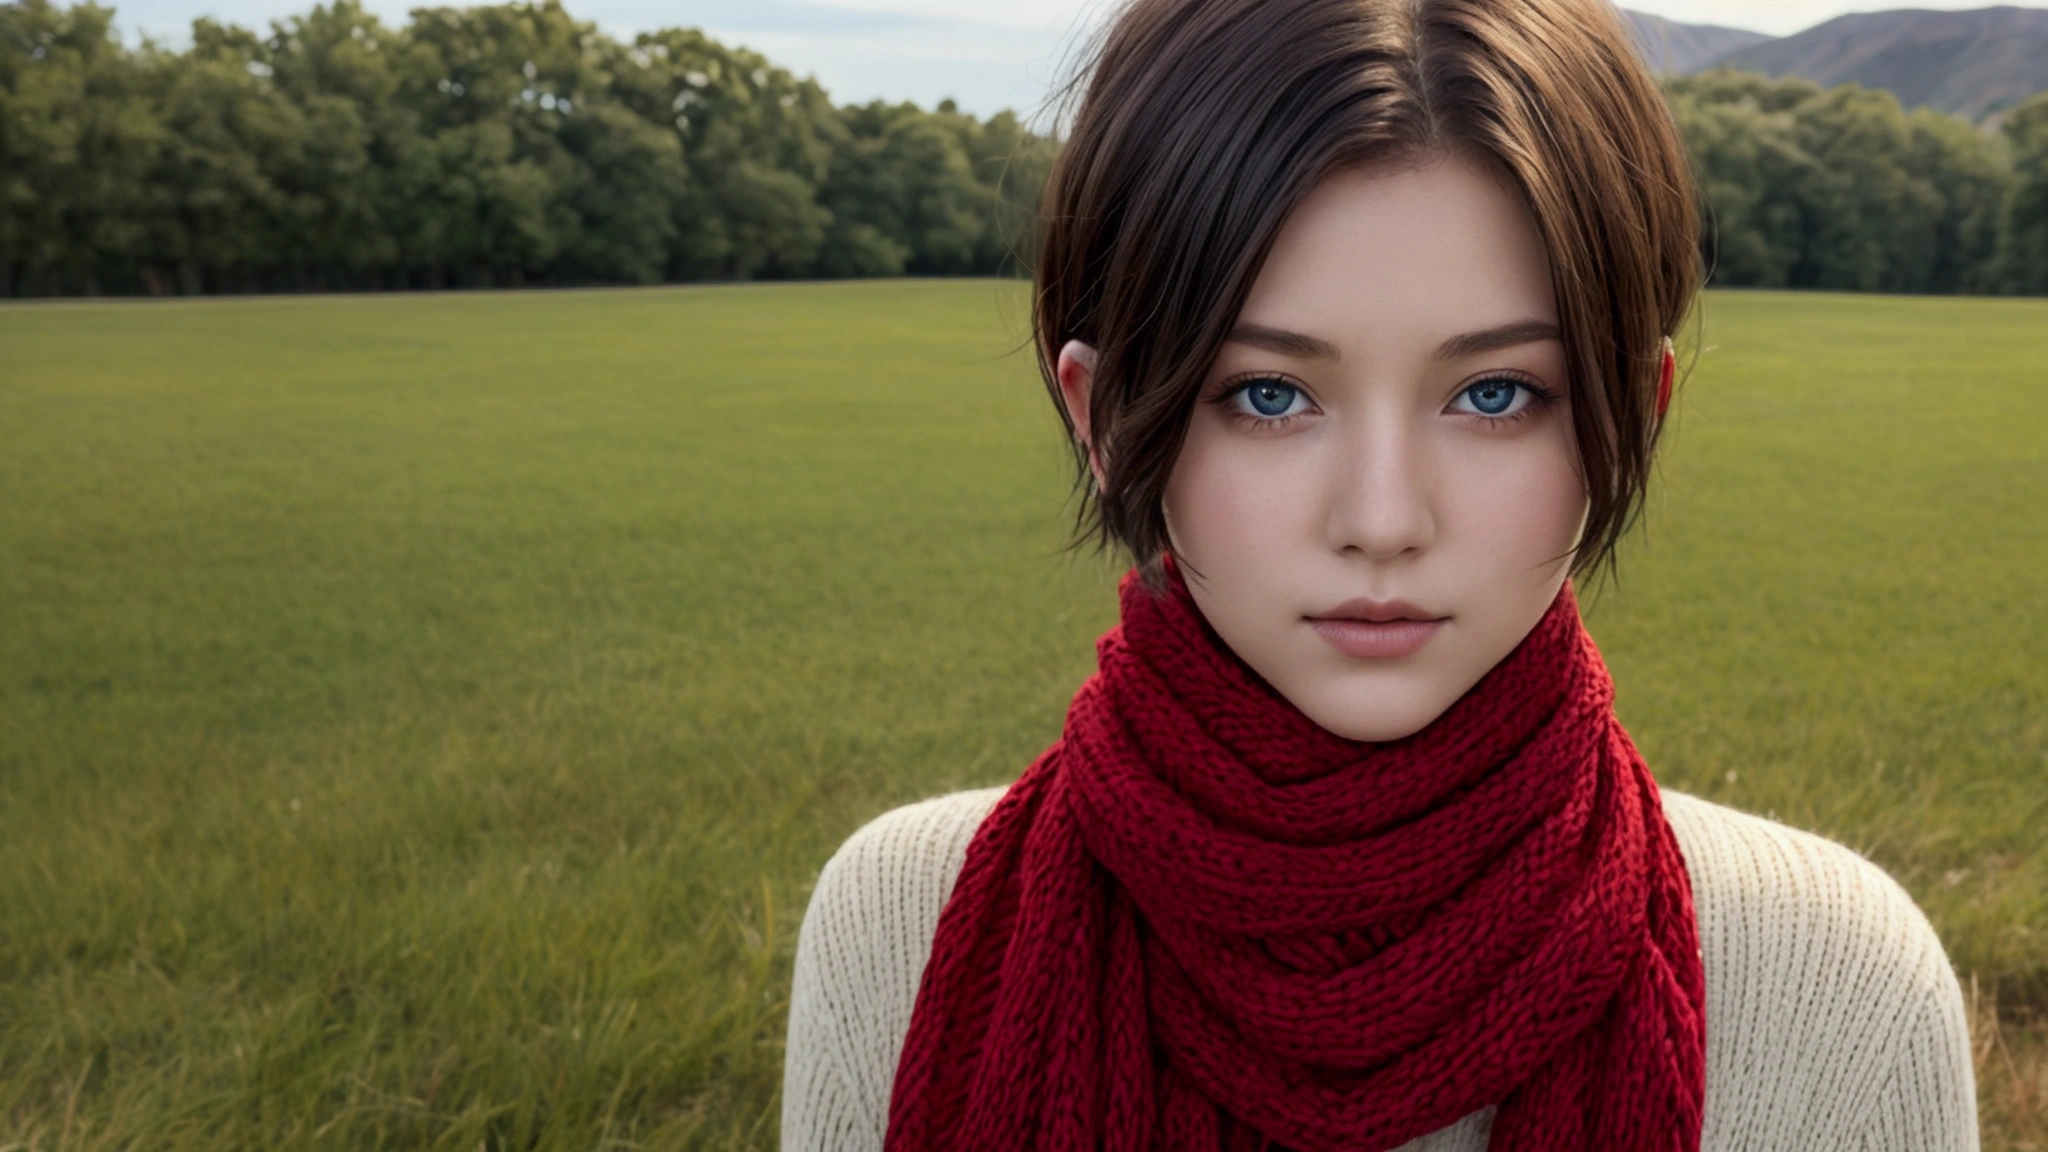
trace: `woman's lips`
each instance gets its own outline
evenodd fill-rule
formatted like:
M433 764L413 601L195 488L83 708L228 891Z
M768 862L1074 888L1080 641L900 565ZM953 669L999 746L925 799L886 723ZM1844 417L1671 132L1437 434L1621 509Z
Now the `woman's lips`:
M1312 618L1308 621L1322 637L1344 655L1361 659L1389 659L1407 656L1419 651L1437 632L1448 618L1428 620L1403 619L1384 621L1371 621L1343 618Z

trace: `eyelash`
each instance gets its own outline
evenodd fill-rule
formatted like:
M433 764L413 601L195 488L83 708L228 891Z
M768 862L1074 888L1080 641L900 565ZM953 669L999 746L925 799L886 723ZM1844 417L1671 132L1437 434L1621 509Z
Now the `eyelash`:
M1558 393L1540 385L1521 373L1510 371L1500 371L1487 374L1471 381L1457 392L1452 403L1465 396L1474 388L1486 383L1499 381L1513 384L1530 394L1530 402L1511 414L1500 416L1489 416L1483 413L1458 413L1473 416L1492 425L1504 425L1522 422L1556 402L1560 397Z
M1303 412L1275 417L1260 417L1238 410L1232 402L1236 397L1254 384L1270 381L1279 383L1305 397L1307 391L1299 385L1282 377L1270 374L1252 374L1233 378L1213 399L1229 417L1238 422L1264 431L1280 429L1294 422Z
M1307 391L1301 385L1275 374L1261 373L1232 378L1213 399L1234 420L1262 431L1275 431L1288 425L1306 412L1274 417L1260 417L1236 409L1231 403L1235 397L1254 384L1270 381L1279 383L1305 396ZM1519 423L1559 400L1558 393L1543 387L1518 372L1504 371L1485 375L1468 383L1456 393L1452 402L1465 395L1473 388L1490 381L1506 381L1530 393L1530 402L1512 414L1501 416L1489 416L1482 413L1458 413L1474 417L1487 424L1497 426Z

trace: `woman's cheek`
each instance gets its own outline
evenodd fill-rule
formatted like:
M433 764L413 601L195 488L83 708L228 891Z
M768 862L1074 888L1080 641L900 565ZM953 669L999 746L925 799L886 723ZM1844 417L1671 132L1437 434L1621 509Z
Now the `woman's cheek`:
M1275 437L1276 443L1254 439L1254 435L1213 428L1192 428L1166 490L1167 511L1175 543L1196 566L1218 577L1267 567L1282 557L1275 550L1300 544L1300 518L1315 506L1310 493L1303 491L1304 473L1313 463L1304 457L1308 446Z
M1471 559L1510 581L1529 580L1533 594L1547 605L1551 591L1542 590L1549 577L1569 566L1569 555L1586 511L1587 500L1568 438L1547 430L1545 434L1493 446L1493 450L1456 453L1444 495L1455 502L1454 516L1462 539L1471 543Z

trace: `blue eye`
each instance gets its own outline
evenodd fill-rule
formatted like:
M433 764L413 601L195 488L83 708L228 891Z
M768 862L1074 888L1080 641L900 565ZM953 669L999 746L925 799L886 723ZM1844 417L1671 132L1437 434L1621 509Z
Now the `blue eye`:
M1461 398L1470 403L1471 409L1482 415L1493 417L1504 416L1522 395L1531 392L1527 387L1513 380L1501 378L1491 378L1477 382L1461 393Z
M1239 389L1236 394L1249 406L1250 413L1265 418L1277 418L1287 414L1302 397L1301 389L1278 379L1258 379L1250 382Z

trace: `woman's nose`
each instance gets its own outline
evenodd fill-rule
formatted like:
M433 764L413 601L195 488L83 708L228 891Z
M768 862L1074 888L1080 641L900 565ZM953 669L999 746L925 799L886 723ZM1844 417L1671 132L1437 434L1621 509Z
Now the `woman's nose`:
M1331 463L1326 530L1331 549L1383 562L1427 549L1436 537L1437 525L1432 505L1429 455L1421 434L1400 417L1384 415L1359 421L1361 426L1338 438L1332 447L1338 458Z

